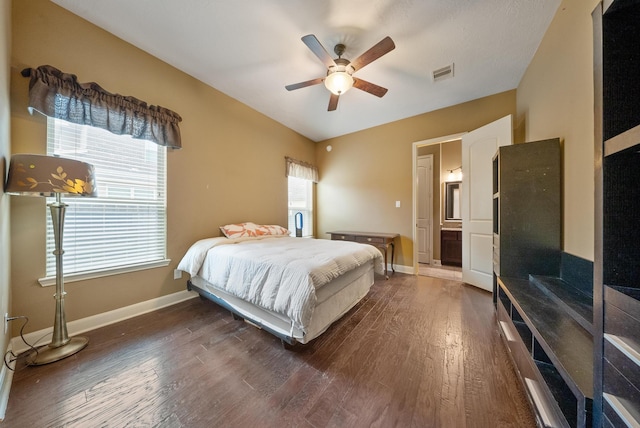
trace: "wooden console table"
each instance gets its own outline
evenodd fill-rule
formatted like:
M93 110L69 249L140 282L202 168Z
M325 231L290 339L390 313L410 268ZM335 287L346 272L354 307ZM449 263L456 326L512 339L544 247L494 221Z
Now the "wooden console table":
M356 232L352 231L336 231L332 232L326 232L331 235L331 240L340 240L351 241L373 245L383 251L384 261L385 276L388 280L387 261L387 253L390 246L391 248L391 266L392 272L396 273L394 269L395 238L399 237L399 234L395 233Z

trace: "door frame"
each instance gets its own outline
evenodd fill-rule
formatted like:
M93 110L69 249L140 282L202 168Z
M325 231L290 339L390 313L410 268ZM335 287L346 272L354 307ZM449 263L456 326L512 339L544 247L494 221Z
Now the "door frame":
M418 198L417 191L417 168L418 148L425 146L444 143L459 140L468 132L463 132L461 133L453 134L446 136L440 137L414 142L412 145L412 205L413 257L413 274L417 275L419 270L418 257L417 234L417 202ZM431 266L433 263L433 243L432 241L431 262ZM433 242L433 225L432 223L431 239ZM434 224L436 219L432 219ZM442 204L440 200L438 204Z

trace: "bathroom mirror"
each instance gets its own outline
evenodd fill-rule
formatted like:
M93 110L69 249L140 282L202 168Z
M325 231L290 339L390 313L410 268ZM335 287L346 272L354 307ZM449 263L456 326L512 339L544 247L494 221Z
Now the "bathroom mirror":
M461 181L455 182L445 182L445 220L461 220L460 197L460 187Z

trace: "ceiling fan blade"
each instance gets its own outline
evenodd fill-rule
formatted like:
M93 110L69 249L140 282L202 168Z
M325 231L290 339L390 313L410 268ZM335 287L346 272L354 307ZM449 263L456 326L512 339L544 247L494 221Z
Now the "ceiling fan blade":
M391 38L388 36L382 40L368 50L353 61L349 64L356 70L360 69L377 59L394 49L395 45Z
M339 96L332 93L331 94L328 107L328 111L336 111L338 102Z
M302 40L307 46L320 60L327 68L331 67L336 65L333 59L326 50L320 43L316 37L312 34L308 34L310 35L303 36Z
M388 89L374 84L355 77L353 86L359 89L369 93L378 97L383 97L387 93Z
M306 87L322 83L324 79L325 78L318 78L306 81L288 85L284 87L289 91Z

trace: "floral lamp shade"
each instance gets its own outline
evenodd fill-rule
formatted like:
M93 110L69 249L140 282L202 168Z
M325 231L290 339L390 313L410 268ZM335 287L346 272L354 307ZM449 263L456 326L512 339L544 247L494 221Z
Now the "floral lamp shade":
M17 154L12 156L5 189L6 193L15 195L42 196L48 197L57 195L94 197L98 195L95 183L94 166L81 161L59 157L33 154Z

